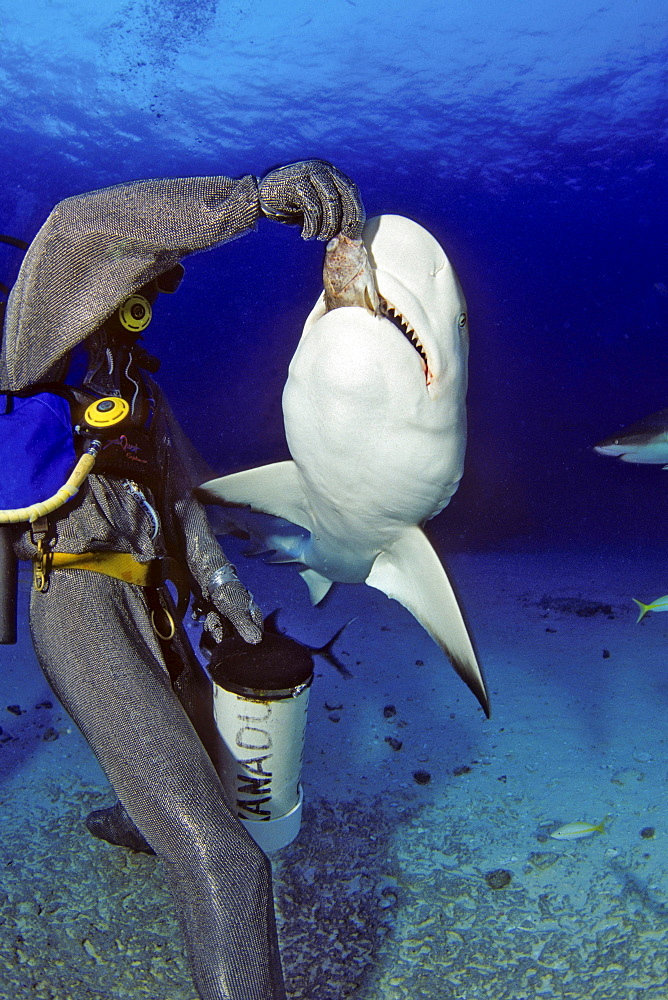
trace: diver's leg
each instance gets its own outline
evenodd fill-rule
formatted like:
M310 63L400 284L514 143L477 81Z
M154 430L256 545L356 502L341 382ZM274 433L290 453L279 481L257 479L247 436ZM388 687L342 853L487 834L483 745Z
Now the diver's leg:
M281 1000L285 997L276 936L269 861L229 809L216 770L171 687L139 588L81 569L53 571L47 594L32 592L31 623L36 652L52 687L89 742L123 805L156 854L164 860L177 903L196 987L202 1000Z
M118 799L114 805L91 811L85 819L85 825L93 836L110 844L124 847L139 852L150 854L156 854L131 819L122 803Z
M225 759L222 751L220 735L214 719L212 683L196 656L182 624L178 622L176 609L170 600L170 608L176 623L175 635L167 644L158 642L164 658L168 656L176 677L172 684L173 689L194 727L217 771L221 777ZM90 833L98 839L139 852L151 854L155 853L131 819L121 802L117 800L114 805L94 810L85 818L85 824Z

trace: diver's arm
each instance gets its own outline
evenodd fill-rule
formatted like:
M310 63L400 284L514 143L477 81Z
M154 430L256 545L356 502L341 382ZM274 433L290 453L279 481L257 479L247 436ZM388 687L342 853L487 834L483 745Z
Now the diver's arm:
M29 246L15 284L8 299L0 365L0 377L5 388L16 391L39 382L59 359L103 324L124 300L144 285L174 267L182 258L232 239L254 228L260 213L257 179L250 175L237 180L226 177L170 178L131 182L70 197L57 204Z
M121 184L64 199L55 207L42 229L63 248L77 236L85 238L89 247L91 237L96 237L100 251L108 247L117 256L126 256L126 266L137 249L152 272L161 273L187 255L214 247L242 235L254 227L260 215L301 226L303 238L329 239L341 231L350 236L359 237L365 217L357 186L343 173L325 160L312 159L277 168L261 179L248 175L235 179L224 176L152 179ZM142 284L148 279L142 273Z
M246 642L257 643L262 639L262 615L252 596L238 579L235 569L225 555L212 530L205 509L193 495L193 484L202 478L201 460L183 433L159 387L151 382L156 405L153 433L160 444L162 474L160 512L168 554L184 562L209 608L204 625L216 641L222 639L226 631L223 619L227 619Z
M205 626L216 641L220 641L226 632L221 616L229 621L245 641L255 644L261 640L263 632L263 620L262 613L249 592L238 579L235 568L227 558L212 532L205 510L189 490L188 494L181 494L175 501L174 510L183 534L186 558L190 572L197 582L205 601L213 605L206 615Z
M75 229L89 237L93 233L101 237L130 238L155 249L156 263L161 265L164 253L176 261L189 254L214 247L242 235L252 229L261 215L280 222L301 225L303 238L329 239L341 232L352 238L359 238L366 217L358 188L349 177L325 160L310 159L280 167L259 178L248 175L235 179L223 176L153 179L122 184L65 199L53 210L50 220L56 229Z
M125 299L191 254L218 246L253 229L261 215L302 226L302 236L328 239L340 230L349 236L359 236L365 215L355 184L333 166L321 160L309 160L273 170L262 180L250 175L235 179L223 176L155 179L131 182L70 197L57 204L29 246L7 305L4 336L0 354L0 381L5 389L16 391L41 381L61 357L103 324Z

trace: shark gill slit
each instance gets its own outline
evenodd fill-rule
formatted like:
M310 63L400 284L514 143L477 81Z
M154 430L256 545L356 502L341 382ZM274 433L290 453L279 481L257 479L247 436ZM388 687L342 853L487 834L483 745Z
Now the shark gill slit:
M427 375L429 375L429 367L427 355L420 341L416 332L402 314L390 303L383 297L379 294L380 311L387 319L395 325L421 357L424 364Z

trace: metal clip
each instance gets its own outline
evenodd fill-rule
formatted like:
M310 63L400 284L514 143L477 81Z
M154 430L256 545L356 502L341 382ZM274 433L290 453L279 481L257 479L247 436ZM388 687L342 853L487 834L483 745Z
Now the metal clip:
M158 638L164 642L168 642L172 640L176 632L176 624L174 619L168 609L161 607L151 611L151 621L153 629Z
M36 591L43 593L47 591L49 584L49 578L52 561L52 553L45 543L44 538L40 538L37 542L37 550L33 565L33 584Z

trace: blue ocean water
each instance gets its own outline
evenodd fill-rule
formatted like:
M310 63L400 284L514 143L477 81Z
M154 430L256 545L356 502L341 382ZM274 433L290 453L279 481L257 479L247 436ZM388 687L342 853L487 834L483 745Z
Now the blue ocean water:
M88 4L81 1L1 7L3 181L0 205L1 228L29 240L57 199L131 178L223 173L235 176L314 155L329 159L358 181L369 215L390 211L408 215L430 228L450 252L468 298L472 332L468 472L448 515L448 539L469 546L525 536L596 542L612 539L662 540L662 478L655 470L619 468L591 454L591 444L665 403L666 245L666 34L664 6L654 0L593 4L418 2L410 4L341 0L316 11L310 3L278 4L268 0L234 4L171 2ZM161 310L151 334L163 362L163 380L187 428L209 460L221 470L285 456L276 401L301 322L320 287L321 248L301 243L295 232L262 223L256 236L192 261L180 296ZM2 275L11 278L17 255L2 249Z
M617 749L633 742L644 723L643 710L629 709L631 732L608 727L595 710L601 688L612 698L648 687L646 711L667 693L658 673L643 685L634 684L639 660L662 668L665 633L644 653L617 622L625 672L615 695L598 661L611 642L592 617L579 639L569 631L558 657L541 646L560 613L586 617L585 606L538 603L546 591L538 568L575 552L553 589L574 600L595 596L616 606L650 578L660 588L665 541L666 474L657 467L625 465L593 453L595 442L667 404L668 320L668 32L665 5L657 0L472 1L331 0L327 5L269 0L49 0L0 1L0 231L30 241L58 199L130 179L170 176L263 174L276 165L312 157L329 159L358 182L368 214L397 213L411 217L433 232L453 260L468 301L471 332L468 451L464 479L449 507L429 528L442 551L461 554L455 567L494 691L498 691L499 731L518 722L502 691L523 694L510 662L563 677L585 648L598 656L595 689L567 690L564 699L593 698L587 720L561 706L553 732L570 732L583 757L566 765L569 775L594 766L600 739ZM162 360L160 379L189 437L219 474L287 457L279 398L304 319L320 291L323 246L302 241L296 230L261 221L257 233L189 261L179 294L160 303L145 342ZM414 996L521 999L534 989L508 980L492 996L484 987L444 986L438 971L410 981ZM614 856L606 874L651 917L646 939L665 930L665 903L627 867L619 874ZM521 654L496 597L507 586L523 593L538 630ZM476 717L432 743L463 762L494 753L478 742ZM477 582L475 554L529 552L533 576L485 562L484 583ZM617 987L602 986L601 1000L634 1000L636 987L623 986L635 952L627 951ZM383 608L379 601L365 607L378 632L358 635L359 646L374 663ZM406 996L385 958L383 988L354 994L365 1000ZM10 285L20 265L20 253L0 244L0 280ZM628 788L647 748L627 766L614 757L615 787ZM521 731L535 753L542 724L531 706ZM586 963L572 992L563 984L544 996L588 997ZM22 996L66 998L64 987L38 987L26 976ZM649 1000L665 998L665 968L643 981ZM351 824L367 822L368 815L354 795L346 805ZM279 594L254 565L254 588ZM405 850L411 865L428 879L429 863ZM480 919L492 926L497 915L484 896ZM424 840L443 822L426 811ZM392 875L378 898L401 894ZM549 785L538 772L533 789L537 800ZM391 696L405 696L411 683L402 677ZM623 707L616 703L606 718L624 719ZM547 795L540 815L558 815ZM310 612L300 595L299 616L307 623ZM560 818L581 820L574 804ZM510 839L507 809L498 822ZM365 844L355 857L369 865ZM573 888L573 909L585 905ZM480 973L484 947L473 963ZM73 991L71 1000L96 995ZM63 881L76 884L75 869Z

